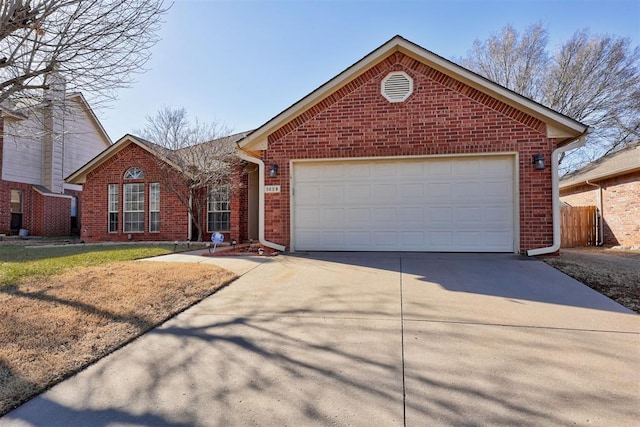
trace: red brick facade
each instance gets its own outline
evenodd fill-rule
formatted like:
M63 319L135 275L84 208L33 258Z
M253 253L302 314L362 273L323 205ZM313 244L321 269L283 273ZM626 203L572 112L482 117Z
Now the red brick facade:
M604 236L603 244L609 246L621 245L626 246L640 246L640 171L596 182L602 186L602 212ZM573 206L598 206L598 188L586 185L560 191L561 200Z
M158 164L158 158L135 143L129 143L88 173L86 182L83 186L81 202L81 214L83 219L81 236L86 242L105 241L185 241L189 238L189 218L187 209L175 192L167 187L166 171ZM123 187L124 183L143 183L145 191L144 206L144 232L123 232ZM238 192L246 190L246 183L242 184L231 195L231 229L224 233L227 239L243 239L243 230L239 222L242 199ZM160 183L160 232L149 232L149 183ZM109 232L108 195L108 184L118 185L118 226L116 232ZM144 179L124 179L125 172L132 167L140 168L144 174ZM206 194L203 194L200 202L206 230ZM205 230L203 240L210 240L211 233Z
M450 77L401 53L394 53L271 134L268 139L268 149L261 153L266 166L276 162L280 168L277 178L265 178L265 185L281 185L281 193L265 195L265 236L268 241L290 246L290 204L289 161L296 159L314 159L457 154L511 152L519 153L519 178L520 250L550 246L552 242L552 210L551 167L536 171L531 163L533 154L542 154L549 161L556 142L546 137L546 126L543 122ZM414 80L414 92L405 102L390 103L380 93L381 82L390 71L404 71Z

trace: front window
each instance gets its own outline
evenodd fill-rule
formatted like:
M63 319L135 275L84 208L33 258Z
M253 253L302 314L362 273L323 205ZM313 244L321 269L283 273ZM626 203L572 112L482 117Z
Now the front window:
M149 232L160 232L160 183L150 183L149 188Z
M207 228L209 232L222 231L230 231L230 189L229 185L224 185L210 191L208 202L208 215Z
M134 184L124 184L124 221L123 232L144 232L144 183L136 183Z
M108 222L109 232L113 233L117 232L118 228L118 184L109 184L108 189Z

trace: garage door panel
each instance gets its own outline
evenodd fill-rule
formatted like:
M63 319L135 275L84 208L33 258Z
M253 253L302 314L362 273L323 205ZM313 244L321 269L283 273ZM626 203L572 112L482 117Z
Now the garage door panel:
M511 183L508 183L503 181L497 182L489 181L483 183L482 188L482 195L484 199L499 200L511 201L513 197L513 192Z
M319 226L320 224L319 218L320 212L317 208L298 208L296 211L297 220L301 223L305 224L306 228Z
M500 224L504 224L512 228L513 220L513 216L512 209L510 205L501 205L499 206L488 206L484 207L483 214L483 218L486 223L490 224L495 223Z
M397 198L397 186L393 184L373 184L371 194L372 202L379 203L383 203L396 202Z
M345 177L350 178L371 178L371 165L364 162L360 164L353 164L348 166L350 167L345 168Z
M485 231L485 237L484 241L489 247L496 248L500 249L511 245L512 234L504 231Z
M373 231L372 235L375 246L380 248L393 247L397 247L397 239L398 237L396 231Z
M408 249L414 249L412 248L420 249L425 247L426 245L425 233L422 231L407 231L405 232L401 232L400 235L401 244Z
M436 159L425 164L426 176L428 178L448 178L452 176L452 165L450 160Z
M481 173L483 177L489 177L512 178L512 164L506 162L501 159L486 159L480 164L482 165L480 173Z
M382 226L382 227L394 225L396 221L396 208L372 208L373 216L372 214L373 225Z
M460 251L490 251L511 252L513 248L514 218L513 195L513 156L502 157L442 158L412 160L368 161L343 161L294 164L293 241L295 250L393 250Z
M453 243L453 233L450 231L430 231L429 234L429 246L435 248L435 250L443 250L443 248L447 248L452 247Z
M438 223L438 222L442 223L443 222L448 224L452 222L453 212L453 208L448 206L446 207L439 207L428 207L428 220L434 222Z
M466 182L458 182L454 184L453 193L453 200L460 200L464 201L475 200L483 200L483 193L481 184L477 182Z
M337 227L345 225L345 217L343 208L325 208L321 210L320 221L321 219L321 224L331 224Z
M475 250L480 248L483 246L482 231L458 231L453 234L455 246L470 250Z
M304 191L299 192L296 196L297 200L299 206L314 205L320 198L320 185L316 184L308 184L304 186Z
M352 202L362 202L369 203L371 199L371 189L369 184L355 184L348 186L346 190L348 199Z
M396 177L398 173L398 164L395 162L377 162L372 164L371 173L372 171L373 176L378 177Z
M371 223L370 216L371 212L369 208L346 208L346 224L349 226L369 226Z
M416 177L420 178L424 177L425 171L424 164L419 162L413 162L402 165L398 172L400 177Z
M367 248L371 246L371 240L370 231L349 231L345 233L347 238L347 244L345 248L347 250L352 250L364 248ZM339 248L334 248L334 250L339 250Z
M425 221L425 209L422 207L405 207L397 209L399 210L398 218L401 223L410 224L422 225Z
M454 215L453 215L455 223L483 223L482 207L478 206L473 207L456 207L454 210Z
M451 160L452 164L452 172L453 176L461 178L476 178L481 175L482 167L481 163L474 159L460 159L458 160Z
M344 200L344 194L345 190L344 185L340 184L336 185L326 185L320 188L320 195L319 202L323 204L327 204L342 203Z
M427 184L429 197L433 200L446 201L452 200L453 196L453 184L446 182L431 182Z

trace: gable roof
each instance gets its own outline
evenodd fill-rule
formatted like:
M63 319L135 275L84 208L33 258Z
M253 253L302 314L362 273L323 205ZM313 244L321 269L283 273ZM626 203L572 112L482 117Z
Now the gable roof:
M640 170L640 141L636 141L628 146L616 152L610 153L591 163L561 178L559 185L563 189L583 184L589 181L597 181L622 175Z
M536 118L547 124L547 137L552 138L565 138L568 142L587 132L588 126L508 89L415 44L397 35L339 74L264 124L238 143L240 147L246 150L261 150L267 148L267 139L269 135L325 98L350 82L369 69L381 62L394 53L400 52L480 91Z
M72 184L85 184L87 175L115 154L131 144L135 144L179 171L180 167L171 160L171 155L173 151L143 138L129 134L126 134L115 143L110 146L65 179L65 182ZM236 142L240 139L246 136L249 132L243 132L215 139L198 145L221 143L230 144L231 147L236 147ZM176 151L184 150L188 150L193 147L186 147Z
M155 156L159 156L159 150L155 149L160 146L139 137L127 134L108 147L91 160L70 175L64 181L71 184L84 184L88 174L114 155L131 144L135 144ZM170 164L172 164L169 161L162 158Z

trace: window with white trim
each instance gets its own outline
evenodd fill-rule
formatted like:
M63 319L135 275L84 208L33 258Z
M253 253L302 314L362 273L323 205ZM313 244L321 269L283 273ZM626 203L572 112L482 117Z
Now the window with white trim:
M224 231L230 231L230 185L223 185L210 191L208 201L207 232Z
M144 232L144 183L129 183L124 185L123 228L123 232Z
M114 233L118 231L118 184L108 184L108 230L110 233Z
M160 232L160 183L149 183L149 232Z

